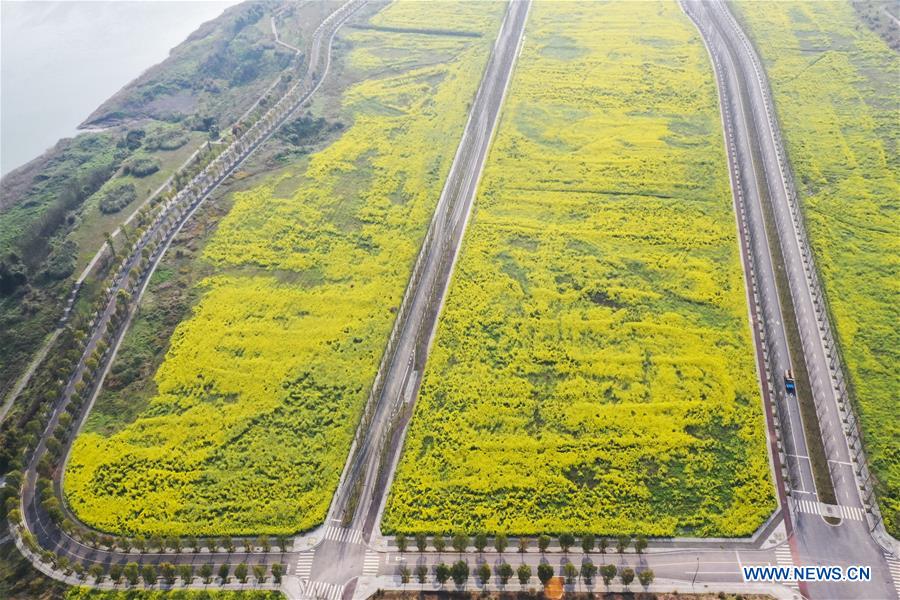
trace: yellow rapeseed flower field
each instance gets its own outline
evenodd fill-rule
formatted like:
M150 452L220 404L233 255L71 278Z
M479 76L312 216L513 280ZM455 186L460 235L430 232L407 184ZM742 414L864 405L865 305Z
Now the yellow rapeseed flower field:
M675 2L538 2L533 5L524 44L446 304L383 524L385 531L502 531L518 534L591 531L600 534L739 536L752 533L775 508L741 267L712 69L698 34Z
M810 239L852 384L852 396L860 416L867 455L878 481L877 489L887 527L895 536L900 535L900 428L896 397L900 387L900 336L896 327L900 320L900 227L897 215L900 204L900 153L897 146L900 139L900 57L858 19L850 3L794 1L769 4L764 11L749 3L739 3L740 13L766 64Z
M165 359L155 375L157 393L137 418L108 436L88 429L77 437L67 469L64 492L75 514L88 524L106 531L150 535L289 534L314 526L324 518L420 244L456 148L467 113L504 8L501 4L433 2L425 12L418 2L396 2L371 19L380 29L354 29L340 36L339 48L348 53L333 76L360 80L342 95L341 119L352 124L332 144L309 158L298 189L286 195L278 191L285 180L272 181L237 195L234 206L206 246L205 258L219 270L202 283L202 293L191 317L177 327ZM455 35L416 31L436 24L478 35Z

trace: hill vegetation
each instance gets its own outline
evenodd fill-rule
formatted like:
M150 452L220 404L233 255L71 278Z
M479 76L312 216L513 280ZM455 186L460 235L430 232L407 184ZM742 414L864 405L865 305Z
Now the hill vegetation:
M213 149L204 143L228 134L233 123L273 84L273 95L287 86L303 66L303 59L287 48L276 44L271 31L271 19L279 25L279 37L300 47L332 7L329 3L278 5L246 3L207 23L163 63L151 69L103 106L114 106L115 118L103 109L94 115L108 128L61 140L53 149L0 179L0 402L4 401L18 378L59 323L78 276L113 233L172 176L178 182L176 170L189 160L202 161ZM52 398L43 387L47 380L68 377L68 373L46 373L47 360L12 406L10 417L0 425L0 470L23 437L19 430L33 417L35 408ZM105 257L96 263L79 290L75 308L92 306L93 294L99 293L112 258L108 246ZM161 84L166 81L216 83L194 93L195 104L179 103L181 87ZM127 226L110 240L114 248L123 249L130 234ZM253 73L236 74L228 65L245 58ZM58 341L48 357L68 352ZM221 79L211 80L205 74L213 66ZM124 98L144 98L124 107ZM168 110L147 111L148 103Z
M196 128L207 130L211 127L219 128L237 120L243 111L289 66L299 67L302 59L289 49L276 43L271 33L270 18L276 14L281 22L298 19L318 23L307 10L295 5L274 6L259 2L245 2L230 8L218 18L202 25L182 43L173 49L167 59L148 70L104 103L86 119L84 126L105 127L147 119L185 123L189 129ZM302 40L287 38L290 42L303 46Z

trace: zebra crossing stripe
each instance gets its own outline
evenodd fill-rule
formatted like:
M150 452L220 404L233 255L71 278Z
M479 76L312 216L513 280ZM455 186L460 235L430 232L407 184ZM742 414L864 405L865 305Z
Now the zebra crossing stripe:
M775 555L778 566L785 567L794 567L790 548L786 543L785 545L779 546L775 549ZM795 589L799 588L798 582L793 581L786 581L781 582L788 587Z
M295 567L295 575L300 578L307 579L310 577L314 555L310 552L299 554Z
M347 543L358 544L363 544L362 530L348 529L332 526L326 526L324 539Z
M865 521L865 516L864 512L861 508L850 506L824 504L816 501L800 499L798 503L799 510L805 513L821 515L838 514L844 519L859 521Z
M376 552L367 551L364 560L363 575L368 576L373 576L377 575L380 564L380 557Z
M888 557L887 561L892 580L893 580L894 588L897 593L898 597L900 597L900 560L889 558Z
M322 600L340 600L343 590L343 585L333 584L311 581L307 583L304 596L309 599Z
M861 521L865 520L864 512L861 508L855 507L845 506L841 505L840 508L843 517L848 519Z
M800 499L799 502L799 507L800 511L805 513L821 515L822 514L820 504L816 501Z

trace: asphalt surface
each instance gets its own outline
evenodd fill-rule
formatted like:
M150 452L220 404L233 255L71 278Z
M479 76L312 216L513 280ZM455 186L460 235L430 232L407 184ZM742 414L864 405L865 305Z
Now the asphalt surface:
M398 578L400 570L404 565L411 570L415 582L415 568L422 563L429 568L429 578L433 579L434 566L439 563L451 564L463 558L468 561L472 575L468 587L474 589L476 581L475 571L483 561L493 568L504 561L516 569L521 563L531 566L532 576L528 585L540 588L536 567L542 563L551 564L556 574L561 573L563 565L570 562L580 569L582 562L588 559L595 565L614 564L621 568L630 567L636 570L651 569L661 588L669 592L679 587L681 591L690 591L691 587L697 591L721 589L719 584L735 585L742 584L741 565L763 565L776 564L775 553L770 550L743 550L673 551L638 554L631 550L621 555L609 548L604 555L597 552L586 555L580 550L563 553L559 551L543 554L533 547L525 555L512 548L500 554L494 551L480 553L472 549L463 555L453 551L419 553L415 552L386 555L379 568L379 576ZM522 589L515 574L509 587L513 590ZM594 589L603 589L599 574ZM792 592L785 588L781 596L790 597ZM636 579L632 589L640 589ZM581 581L580 590L588 588Z
M397 338L392 356L388 357L382 392L376 399L373 415L351 454L329 512L326 527L346 529L349 533L338 533L335 537L359 535L357 539L371 541L377 528L392 469L379 469L383 461L392 467L400 450L410 400L418 386L430 342L447 288L482 170L522 38L530 2L517 0L509 5L474 100L454 161L440 197L406 298L395 326ZM346 564L346 544L326 543L317 548L312 568L318 581L341 586L355 570L342 567ZM361 563L357 563L356 575L361 572Z
M350 472L364 479L360 501L350 526L362 529L367 539L377 526L377 519L367 518L380 506L385 487L376 485L377 473L386 432L396 411L407 402L418 385L430 342L447 288L495 126L498 120L504 95L523 34L530 0L517 0L510 3L470 111L470 115L434 215L430 232L420 253L424 256L424 266L411 297L411 308L406 319L397 323L400 335L395 354L391 358L377 412L366 434L364 448L357 462L350 466ZM338 518L355 483L353 477L347 477L335 496L330 517ZM399 452L399 446L393 446L387 452Z
M680 539L657 543L645 554L592 554L590 560L653 569L657 582L650 590L761 592L784 598L897 598L900 561L888 559L869 531L872 525L860 498L833 378L835 368L812 283L811 260L804 250L802 224L792 213L791 191L783 171L783 154L758 59L721 2L686 2L682 5L699 26L716 68L733 192L753 326L776 483L782 508L752 539L732 540ZM111 552L90 548L58 532L34 500L32 478L24 493L27 523L42 545L86 563L163 562L198 564L282 562L288 566L283 589L291 598L363 598L378 589L417 587L400 582L400 568L467 559L473 574L467 587L475 588L475 570L481 562L531 565L534 574L528 586L537 588L536 569L539 562L549 562L557 573L565 560L578 566L585 557L581 552L505 552L502 556L494 552L399 552L392 539L381 536L378 525L414 396L444 297L527 20L528 1L511 2L486 69L398 319L381 386L349 458L326 523L314 532L296 538L290 552L246 551L232 554ZM792 365L783 315L796 314L803 344L802 355L809 373L839 506L822 506L816 494L798 401L784 392L781 374ZM870 565L874 580L868 583L823 583L786 586L744 583L740 568L745 565ZM792 307L782 312L775 274L780 267L787 271ZM770 209L778 226L775 240L767 236L764 213ZM837 509L838 525L827 524L821 513ZM784 265L776 264L771 252L775 244L781 249ZM515 577L508 589L521 589Z
M808 583L800 589L811 598L887 598L898 597L883 550L873 539L860 495L838 403L835 372L831 354L827 349L827 324L822 304L813 288L814 266L804 243L805 235L785 170L784 154L777 123L767 97L765 75L751 45L723 2L685 2L689 13L695 18L716 62L726 111L726 132L734 141L736 156L730 157L737 167L754 247L757 286L766 317L769 358L782 411L783 440L793 487L790 505L793 520L792 557L795 564L820 565L854 563L873 567L873 580L869 583ZM767 243L779 244L790 289L789 294L802 342L802 352L816 406L838 507L821 505L815 490L796 397L785 394L779 376L790 363L782 321ZM762 202L769 202L777 228L777 240L766 240L761 213ZM821 513L841 516L839 525L827 524Z

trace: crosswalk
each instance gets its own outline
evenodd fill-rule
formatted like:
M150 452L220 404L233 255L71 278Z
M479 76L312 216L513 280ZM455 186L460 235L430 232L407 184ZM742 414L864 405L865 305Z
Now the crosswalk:
M887 561L889 568L895 591L897 594L898 598L900 598L900 559L894 558L887 558Z
M801 499L797 501L797 506L800 512L811 514L831 516L839 516L844 519L859 521L865 521L865 516L862 508L840 505L832 505L824 504L814 500L809 500Z
M324 539L355 544L363 544L364 542L361 530L342 528L343 527L325 526Z
M307 581L305 587L303 594L303 598L310 600L340 600L343 590L343 586L338 584L332 584L323 582Z
M303 552L305 553L300 553L294 567L295 570L293 574L300 578L307 579L310 577L314 555L312 552Z
M843 518L851 520L864 521L865 517L864 511L860 508L841 505L838 507L840 511Z
M775 548L775 552L776 562L779 567L793 567L794 565L789 544L783 544ZM782 583L791 588L796 589L799 587L796 581L786 581Z
M797 502L797 507L800 512L811 514L816 514L821 515L821 510L818 501L800 499Z
M367 550L364 560L363 573L364 576L377 576L380 564L380 558L379 554L370 550Z

